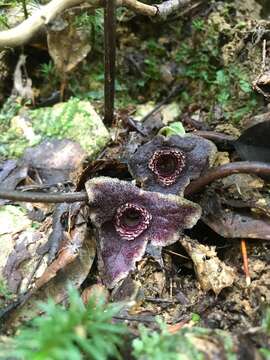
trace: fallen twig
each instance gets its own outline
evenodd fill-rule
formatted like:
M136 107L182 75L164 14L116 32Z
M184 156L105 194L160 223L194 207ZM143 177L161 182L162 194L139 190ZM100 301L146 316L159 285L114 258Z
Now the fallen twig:
M251 173L259 175L268 176L270 175L270 164L259 162L254 162L244 161L242 162L236 162L213 168L200 178L192 182L185 190L185 196L188 196L199 191L204 187L214 181L228 176L233 174L244 173ZM69 203L76 202L85 202L89 200L85 191L70 193L42 193L32 192L10 191L0 190L0 199L5 199L15 201L30 202L53 203L58 203L65 202Z
M65 202L68 203L79 202L79 201L83 202L88 200L86 192L63 193L42 193L32 192L12 191L8 191L0 190L0 199L5 199L14 201L18 201L36 203L61 203Z
M186 196L190 195L199 191L207 185L214 181L228 176L233 174L244 173L251 173L259 175L270 176L270 164L261 162L242 161L240 162L235 162L219 166L211 169L202 176L196 180L190 183L185 190L184 194Z

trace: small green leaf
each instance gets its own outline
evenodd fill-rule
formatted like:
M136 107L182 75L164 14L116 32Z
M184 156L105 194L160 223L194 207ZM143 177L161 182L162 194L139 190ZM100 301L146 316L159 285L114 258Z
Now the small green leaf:
M166 126L161 129L160 128L159 134L163 135L167 137L174 135L185 136L185 130L183 125L182 122L174 122Z
M239 85L241 89L244 93L249 93L253 90L252 89L250 85L247 81L243 80L240 80L239 83Z
M199 314L195 313L192 313L191 320L196 323L200 322L201 319Z

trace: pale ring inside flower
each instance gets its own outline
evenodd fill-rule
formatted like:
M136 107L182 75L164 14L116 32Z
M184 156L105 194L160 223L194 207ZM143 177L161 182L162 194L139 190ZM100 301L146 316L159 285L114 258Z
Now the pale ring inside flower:
M133 240L145 231L148 227L152 218L151 214L144 208L132 203L126 203L118 208L116 213L115 222L115 228L119 235L125 240Z
M185 166L185 162L186 158L185 153L177 149L162 149L160 150L156 150L149 161L148 166L151 171L156 175L157 179L162 185L169 186L175 183Z

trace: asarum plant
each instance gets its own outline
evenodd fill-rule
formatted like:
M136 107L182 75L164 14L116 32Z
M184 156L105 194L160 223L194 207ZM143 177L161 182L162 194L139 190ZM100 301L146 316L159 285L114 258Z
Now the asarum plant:
M182 194L186 186L189 184L190 180L198 178L212 163L217 150L215 145L210 141L195 135L187 135L183 137L176 135L167 138L163 136L159 135L149 142L141 146L131 157L129 163L129 170L133 177L139 181L144 189L152 191L156 191L169 194Z
M148 242L155 246L166 246L175 242L179 239L184 229L188 229L193 227L201 216L201 210L200 206L178 196L172 195L166 195L154 192L149 192L139 189L131 183L113 178L104 177L90 179L86 184L86 190L89 198L90 208L90 218L97 232L99 267L106 285L110 288L114 287L117 282L125 277L135 267L135 263L143 257Z

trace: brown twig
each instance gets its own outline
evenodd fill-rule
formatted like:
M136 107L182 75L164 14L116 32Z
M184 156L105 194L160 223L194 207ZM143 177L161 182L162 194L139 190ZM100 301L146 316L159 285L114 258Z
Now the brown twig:
M175 86L163 100L159 103L148 113L141 119L140 120L141 124L142 123L148 119L148 118L154 114L165 104L173 97L179 94L184 87L183 84L178 84L180 85Z
M191 195L199 191L204 187L214 181L233 174L244 173L251 173L266 176L270 176L270 164L259 162L254 162L245 161L241 162L236 162L220 166L212 169L198 179L189 184L185 191L185 196ZM65 202L69 203L83 201L81 202L89 201L86 192L62 193L55 194L47 193L12 191L8 191L0 190L0 199L5 199L15 201L33 202L52 203L58 203Z
M113 122L114 114L114 107L115 85L115 70L116 48L116 9L115 0L106 0L104 11L104 58L105 72L104 95L105 108L104 115L104 121L107 126L111 126Z
M199 130L198 131L194 131L193 134L204 138L212 141L217 145L221 145L227 149L233 149L234 142L238 139L237 138L231 135L228 135L226 134L213 131L209 131Z
M5 199L14 201L18 201L36 203L61 203L65 202L67 203L80 202L78 201L84 202L88 200L86 192L64 193L56 193L58 194L50 193L25 192L19 191L8 191L0 190L0 199Z
M185 196L191 195L199 191L207 185L216 180L221 179L228 176L233 174L244 173L251 173L259 175L268 176L270 175L270 164L262 162L243 161L239 162L235 162L219 166L211 169L198 179L190 183L185 190Z
M208 131L198 130L193 132L194 135L197 135L214 142L226 142L230 143L235 141L238 139L234 136L225 134L214 131Z

